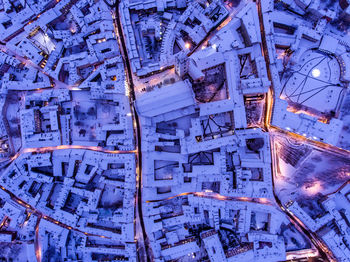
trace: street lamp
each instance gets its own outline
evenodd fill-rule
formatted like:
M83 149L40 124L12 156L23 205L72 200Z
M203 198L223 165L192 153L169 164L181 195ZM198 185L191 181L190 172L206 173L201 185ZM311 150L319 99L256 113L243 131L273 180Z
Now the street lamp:
M314 78L318 78L319 77L321 73L319 69L318 68L314 68L312 71L312 75Z

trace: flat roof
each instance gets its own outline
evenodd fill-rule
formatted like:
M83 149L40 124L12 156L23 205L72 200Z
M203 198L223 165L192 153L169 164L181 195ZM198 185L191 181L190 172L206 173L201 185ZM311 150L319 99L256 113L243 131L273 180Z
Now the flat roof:
M139 114L145 117L152 117L163 114L183 108L190 106L195 104L194 96L192 90L190 82L188 80L184 81L180 81L168 86L163 87L147 93L141 96L136 101L136 107Z

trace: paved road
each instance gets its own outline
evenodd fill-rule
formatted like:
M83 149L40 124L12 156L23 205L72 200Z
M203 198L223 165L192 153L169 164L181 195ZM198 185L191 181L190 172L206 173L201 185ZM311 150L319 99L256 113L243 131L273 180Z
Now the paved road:
M315 233L310 230L295 216L286 209L282 204L275 192L274 181L274 173L276 169L274 158L275 153L273 150L273 142L270 138L271 150L271 156L272 160L271 167L273 175L272 176L274 197L276 202L281 209L288 217L293 224L297 228L305 234L312 242L318 250L320 256L324 258L328 258L328 260L333 261L334 256L331 252L322 242ZM266 102L266 112L265 119L264 123L265 125L264 129L269 132L276 131L277 128L271 126L271 117L273 109L274 99L274 90L272 85L271 85L268 92ZM263 43L262 47L268 73L269 79L272 80L271 76L270 65L268 59L268 51L265 32L263 22L263 16L261 8L261 1L258 1L258 11ZM284 133L286 135L290 135L296 138L301 139L305 139L304 142L308 142L306 138L302 136L300 137L297 135L289 132L285 132L278 128L277 131Z
M148 244L148 240L143 218L142 203L142 167L141 136L141 132L139 119L136 109L135 111L134 103L136 99L135 92L135 87L133 81L133 74L131 68L130 62L124 37L122 27L119 8L120 0L117 0L115 6L115 13L116 17L115 19L117 27L118 35L120 40L121 48L121 53L126 66L127 72L127 78L130 89L130 105L132 113L134 125L134 135L136 144L137 152L137 179L138 183L137 188L137 197L136 204L137 208L136 215L136 223L138 227L141 227L142 231L142 235L139 235L142 243L138 243L138 248L140 252L145 251L145 254L140 255L144 258L149 262L150 262L152 257L151 250Z

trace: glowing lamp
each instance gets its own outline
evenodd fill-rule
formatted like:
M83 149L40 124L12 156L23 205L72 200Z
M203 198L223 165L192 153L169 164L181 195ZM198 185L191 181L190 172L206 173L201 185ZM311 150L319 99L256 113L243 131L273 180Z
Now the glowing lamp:
M319 77L321 73L319 69L317 68L316 68L312 70L312 75L314 78L318 78Z

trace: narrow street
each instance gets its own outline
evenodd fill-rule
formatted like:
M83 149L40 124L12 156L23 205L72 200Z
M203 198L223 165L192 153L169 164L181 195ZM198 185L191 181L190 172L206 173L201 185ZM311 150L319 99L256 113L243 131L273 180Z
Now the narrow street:
M141 237L137 241L139 258L142 262L142 258L147 260L145 261L151 261L151 253L150 249L148 245L148 241L144 223L143 219L142 202L142 162L141 139L141 131L139 119L138 115L134 106L134 103L136 99L135 94L135 87L133 81L133 75L132 71L125 41L123 33L122 26L120 19L120 10L119 8L120 0L117 0L115 7L115 19L117 27L118 37L120 39L121 49L120 51L123 57L124 62L126 67L126 72L130 95L130 106L133 118L134 128L134 134L137 152L137 181L136 214L136 228L142 228L142 234L138 235L137 233L136 236Z
M41 262L42 260L42 251L40 243L39 234L39 229L40 221L42 217L41 215L38 215L37 222L35 228L35 236L34 240L35 254L38 262Z
M5 188L1 185L0 184L0 189L7 193L9 196L10 194L11 200L12 200L21 206L25 208L30 211L37 216L50 222L58 225L69 230L73 230L77 232L82 233L88 236L92 236L104 238L109 239L109 237L101 235L93 234L83 231L77 228L72 227L61 222L49 216L44 214L39 210L27 203Z
M277 196L275 191L274 180L275 172L276 168L274 159L275 153L273 149L273 145L272 136L270 136L271 160L272 158L271 166L272 174L273 192L275 200L277 204L283 212L287 215L291 222L295 227L301 231L308 237L318 250L319 254L322 258L328 258L329 261L335 261L334 256L331 252L322 242L317 235L307 228L296 216L289 212L283 205L280 200ZM266 113L264 122L265 126L265 130L268 132L275 130L271 125L271 120L273 112L273 107L275 95L274 92L273 85L272 83L267 94L266 102L266 106L265 113ZM270 68L270 64L267 45L265 32L263 20L263 15L261 5L261 1L258 1L258 12L260 24L262 41L263 45L262 46L263 55L264 55L269 79L272 81L272 78ZM287 132L283 132L284 134L289 135Z
M163 199L146 201L146 203L153 203L160 202L173 199L178 197L192 195L198 197L214 199L223 201L227 200L228 201L237 201L244 202L257 203L267 205L273 205L275 204L268 199L266 198L260 198L240 197L232 197L221 195L217 193L211 192L185 192L180 194Z

